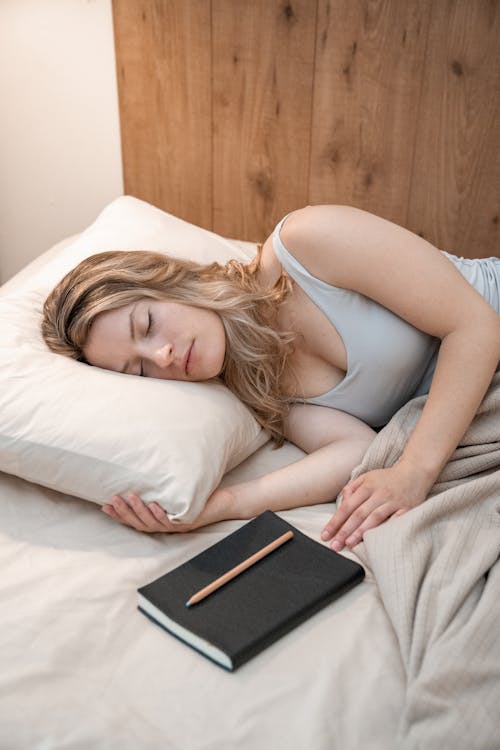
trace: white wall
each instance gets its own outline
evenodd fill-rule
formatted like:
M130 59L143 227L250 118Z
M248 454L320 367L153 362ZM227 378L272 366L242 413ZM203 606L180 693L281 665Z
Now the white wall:
M108 202L123 193L117 91L112 23L111 0L0 0L0 278L3 282L56 242L85 228Z

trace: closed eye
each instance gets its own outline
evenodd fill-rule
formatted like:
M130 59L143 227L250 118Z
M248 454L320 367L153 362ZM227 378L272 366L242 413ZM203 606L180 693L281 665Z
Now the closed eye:
M148 310L148 320L144 336L147 336L151 334L154 324L153 317L150 310ZM144 368L143 362L141 359L140 364L140 370L139 375L142 377L147 377Z

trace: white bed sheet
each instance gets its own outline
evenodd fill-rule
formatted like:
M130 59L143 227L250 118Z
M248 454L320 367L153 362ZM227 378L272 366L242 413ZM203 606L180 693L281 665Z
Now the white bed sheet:
M241 522L223 522L185 535L148 535L123 527L105 516L95 505L27 483L14 477L0 475L0 594L3 612L0 627L0 747L6 750L89 748L107 750L174 748L181 750L282 748L302 750L390 748L405 690L398 649L373 582L369 578L231 675L155 626L136 609L136 589L209 546L239 526ZM281 513L282 517L315 539L334 507L330 504ZM278 461L267 445L246 462L246 473L264 468Z
M284 749L289 750L391 750L404 698L404 677L398 647L373 581L369 578L232 674L226 672L163 631L137 611L137 589L237 529L241 521L224 522L184 535L142 534L112 521L94 505L0 473L0 599L3 605L0 626L0 749L5 750L212 750ZM290 444L275 452L268 443L226 477L225 482L246 480L300 458L301 452ZM285 519L315 540L335 508L332 503L279 513ZM25 273L36 271L37 261Z

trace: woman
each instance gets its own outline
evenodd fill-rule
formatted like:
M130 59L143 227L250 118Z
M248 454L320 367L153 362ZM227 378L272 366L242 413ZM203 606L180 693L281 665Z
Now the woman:
M471 422L500 360L500 259L468 261L440 252L428 242L393 223L349 206L319 206L294 211L280 222L250 267L233 261L226 266L202 267L148 253L104 253L84 261L59 284L45 303L42 331L49 348L100 367L148 377L202 381L219 376L250 407L278 444L287 438L309 454L298 462L252 482L214 491L201 514L192 525L173 524L155 502L146 506L138 496L115 496L102 510L123 523L145 531L184 531L227 518L250 518L267 508L277 510L329 501L342 491L343 501L321 534L334 550L357 545L367 530L422 503ZM359 461L374 434L409 398L430 392L421 417L397 465L367 473L348 483L350 472Z

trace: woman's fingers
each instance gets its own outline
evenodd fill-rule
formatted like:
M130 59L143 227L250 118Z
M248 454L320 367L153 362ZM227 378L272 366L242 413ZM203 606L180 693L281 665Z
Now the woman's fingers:
M364 537L365 532L376 527L390 518L396 518L408 512L408 508L401 508L394 512L394 503L387 503L378 507L368 515L362 524L352 533L345 539L345 546L352 548L361 542Z
M117 495L112 498L111 503L110 503L113 509L115 518L124 524L141 531L148 531L149 527L136 512L137 501L133 501L131 496L128 502L121 495Z
M162 522L168 522L168 518L167 514L163 508L155 502L151 502L147 506L157 521Z
M337 530L334 535L334 539L330 545L335 551L340 551L346 544L350 546L361 541L363 532L366 527L367 519L371 517L371 523L370 528L380 524L390 515L394 512L394 508L387 503L385 503L373 495L366 497L367 493L363 493L363 499L361 503L357 505L354 511L350 513L345 521Z
M121 495L115 495L112 499L110 503L103 506L103 511L116 520L123 524L140 531L145 531L151 533L168 530L168 518L165 512L159 505L151 503L150 506L146 505L138 495L131 493L126 501Z
M368 490L363 491L361 483L357 486L355 495L353 489L347 486L342 490L342 502L334 514L327 523L322 532L321 537L325 542L336 536L345 523L367 499L371 495ZM364 515L361 519L364 520Z
M129 505L140 521L149 529L154 530L158 527L159 521L153 513L152 510L138 495L131 493L128 497Z
M363 522L353 531L346 530L345 535L343 538L345 546L352 548L361 542L365 532L381 524L389 518L401 514L398 512L394 514L394 507L390 502L376 507L372 512L369 512Z
M394 502L380 502L375 497L371 497L357 508L343 525L335 534L334 540L329 546L336 551L341 551L345 545L350 548L355 546L361 542L365 533L370 529L374 528L381 524L391 517L397 517L408 511L405 509L396 510Z
M330 545L333 550L340 551L345 545L352 547L359 543L367 530L374 528L393 516L399 516L425 500L427 490L425 486L420 486L415 478L414 468L401 462L393 467L367 472L346 485L342 492L343 500L339 508L326 525L321 536L326 541L332 540Z

